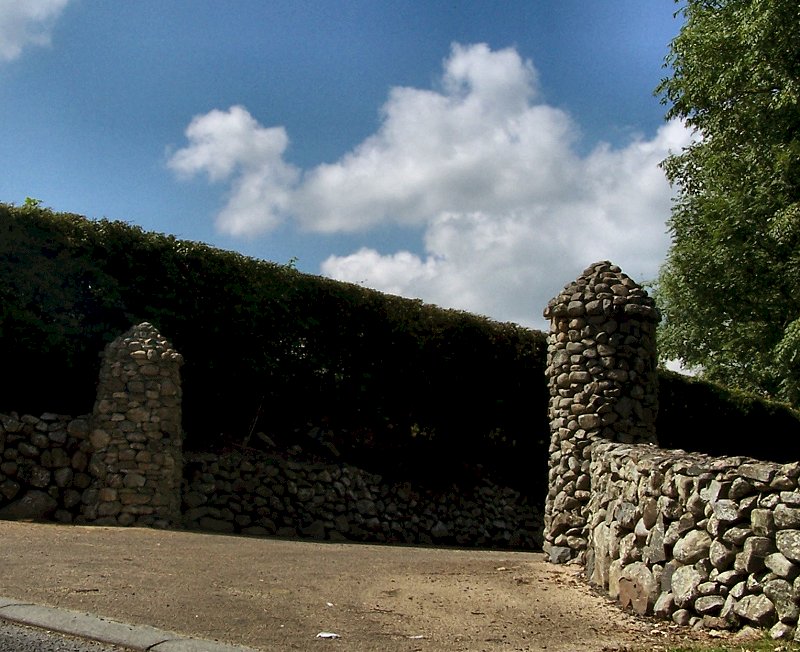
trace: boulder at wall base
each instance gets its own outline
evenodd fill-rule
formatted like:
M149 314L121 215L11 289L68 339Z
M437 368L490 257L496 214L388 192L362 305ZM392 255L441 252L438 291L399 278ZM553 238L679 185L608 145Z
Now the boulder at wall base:
M564 564L568 562L573 558L574 554L571 548L560 546L552 546L549 553L549 559L550 563L559 564Z
M57 507L57 501L43 491L30 490L21 498L0 509L0 519L5 520L38 520L45 519L51 515Z
M776 620L776 612L773 603L763 594L757 595L747 595L739 601L734 608L734 612L743 619L761 627L774 624Z
M641 562L635 562L623 568L619 583L619 600L623 608L631 607L637 614L644 615L652 611L653 606L658 596L658 585L647 565Z
M694 601L699 595L698 587L703 579L701 575L696 569L691 566L684 566L677 569L671 577L671 588L675 604L680 608L686 608L692 605Z

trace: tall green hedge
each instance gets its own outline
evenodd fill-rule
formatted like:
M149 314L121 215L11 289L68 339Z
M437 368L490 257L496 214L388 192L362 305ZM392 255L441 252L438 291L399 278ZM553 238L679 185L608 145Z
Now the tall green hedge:
M479 465L498 467L525 479L524 464L544 465L547 436L544 335L532 330L381 293L157 233L116 221L93 221L36 207L0 205L0 354L4 370L0 377L0 410L37 411L91 411L100 352L106 343L138 321L152 321L184 356L184 424L188 449L208 449L244 441L252 429L285 439L295 433L302 445L310 428L323 428L343 454L381 461L386 470L422 468L475 470Z
M662 370L659 375L659 398L660 404L657 422L657 433L660 446L704 453L716 456L742 455L783 463L800 461L800 415L787 404L763 399L731 388Z
M548 440L545 335L536 331L373 291L142 229L118 221L93 221L32 206L0 206L0 411L78 413L92 410L101 349L104 345L139 321L152 321L184 356L184 424L187 449L210 450L241 443L260 444L250 433L263 431L282 445L314 446L308 433L321 433L345 458L383 473L451 482L464 474L490 474L541 498L545 494ZM661 445L714 454L740 454L779 461L800 460L800 418L791 409L668 372L660 372L658 435Z

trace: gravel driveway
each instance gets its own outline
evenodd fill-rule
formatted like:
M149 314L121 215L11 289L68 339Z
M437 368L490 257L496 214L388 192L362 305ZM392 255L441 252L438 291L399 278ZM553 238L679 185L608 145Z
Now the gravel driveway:
M586 586L577 567L549 565L539 553L442 549L279 540L133 528L84 527L67 525L0 522L0 594L41 604L94 613L125 622L150 625L188 635L269 650L421 651L502 650L594 651L636 649L661 649L699 638L700 634L631 616Z

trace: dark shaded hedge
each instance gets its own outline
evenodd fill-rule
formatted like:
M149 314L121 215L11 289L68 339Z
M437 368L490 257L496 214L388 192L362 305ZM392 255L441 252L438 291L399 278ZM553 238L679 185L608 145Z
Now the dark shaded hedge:
M800 415L786 404L767 400L733 389L662 370L659 374L659 397L660 403L657 425L659 445L664 448L675 448L718 456L729 455L742 455L783 463L800 461Z
M282 266L107 220L93 221L32 206L17 207L0 204L0 360L0 410L84 412L91 411L101 351L106 343L139 321L152 321L183 355L185 447L196 450L212 449L247 440L252 431L262 431L288 445L309 443L307 431L318 426L343 455L386 473L436 472L441 477L501 470L518 486L546 481L547 401L544 371L545 337L539 332L310 275Z
M139 321L152 321L186 358L183 370L186 449L213 450L237 444L258 445L254 432L264 431L282 446L317 446L308 433L335 445L345 459L390 476L449 482L486 473L541 499L546 492L548 431L544 333L301 273L286 267L107 220L93 221L32 206L0 206L0 411L81 413L92 410L101 349L104 345ZM660 372L658 435L662 447L714 454L738 454L779 461L800 460L800 417L789 408L673 373Z

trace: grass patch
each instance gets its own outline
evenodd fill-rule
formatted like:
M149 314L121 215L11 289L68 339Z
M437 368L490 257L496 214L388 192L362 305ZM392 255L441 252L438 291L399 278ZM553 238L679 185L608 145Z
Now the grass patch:
M770 638L766 633L763 638L754 640L738 641L721 641L717 643L699 644L697 645L668 648L667 652L800 652L800 644L790 642L774 640Z

